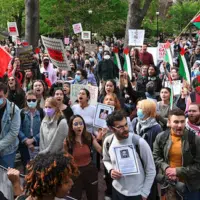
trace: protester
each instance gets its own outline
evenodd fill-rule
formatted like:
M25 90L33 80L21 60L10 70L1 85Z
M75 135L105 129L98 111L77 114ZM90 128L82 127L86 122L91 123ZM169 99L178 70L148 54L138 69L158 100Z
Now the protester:
M14 163L15 159L16 151L18 147L18 143L19 143L18 137L20 126L21 121L20 118L20 111L18 107L13 103L12 103L6 98L7 90L8 89L6 85L2 83L0 83L0 122L1 120L0 127L0 165L4 166L5 167L14 167Z
M188 109L188 118L186 120L186 128L190 131L196 132L194 133L199 136L200 136L200 105L195 103L191 103Z
M73 184L73 178L79 175L78 170L73 158L69 154L57 153L51 154L47 153L45 154L41 154L39 155L27 165L27 174L25 177L25 182L24 191L20 184L19 171L11 168L8 171L7 175L11 182L14 187L14 194L19 197L16 199L26 200L30 199L39 200L53 200L61 198L68 200L67 196Z
M96 107L89 104L90 96L90 92L86 89L84 88L80 90L78 97L78 104L73 105L72 108L74 115L79 115L84 118L84 119L86 126L87 132L88 132L92 134L94 133L93 120L95 116Z
M146 92L146 85L148 81L148 66L146 65L142 65L141 69L141 73L138 74L137 78L136 82L137 80L137 89L138 87L141 92Z
M164 132L160 133L155 140L153 154L156 166L161 172L165 177L165 181L170 180L168 187L165 187L166 195L166 200L175 200L179 199L180 192L178 196L176 187L176 183L179 182L185 183L186 190L183 195L184 200L200 200L200 191L199 193L200 185L200 179L196 178L200 176L199 162L200 162L199 156L200 150L200 138L193 133L185 129L185 116L183 111L179 109L174 109L170 111L168 118L168 123L169 129ZM184 189L180 187L179 191Z
M140 55L140 59L143 65L154 65L153 57L151 53L147 52L147 44L143 44L142 49L140 52L139 57Z
M106 168L109 173L110 173L113 180L112 187L113 185L112 199L119 200L124 199L131 199L138 200L147 198L150 192L150 190L154 180L156 172L152 154L149 145L145 141L145 140L136 135L130 133L128 129L127 121L124 114L120 111L115 111L107 117L107 126L112 130L114 134L107 137L104 142L103 147L103 161ZM119 158L116 157L114 148L119 148L118 154L121 155L121 160L123 157L124 165L126 161L124 159L131 156L133 147L137 156L137 160L140 173L132 175L124 176L121 171L122 169L120 165L120 171L117 164ZM123 149L126 155L126 156L122 154Z
M139 50L136 48L132 48L130 52L130 55L132 67L133 72L136 74L140 73L141 69L142 62L141 62L139 54Z
M17 80L17 78L15 78L12 76L8 78L8 99L10 102L14 102L20 109L24 107L25 92L23 90L20 86Z
M25 172L25 168L28 162L35 156L36 156L39 151L39 147L40 129L41 122L44 118L44 114L43 110L39 107L39 104L36 95L33 91L29 90L26 94L26 103L25 107L21 110L21 125L19 133L19 142L20 140L19 146L19 150L21 155L22 163L24 168L24 172Z
M82 69L78 69L76 72L75 78L73 82L72 83L72 84L76 84L87 85L88 83L87 76L87 72L86 71Z
M45 103L45 107L44 111L46 115L41 124L40 131L40 142L39 146L40 152L38 152L44 154L48 152L49 152L53 153L62 151L63 143L63 142L65 138L68 134L68 127L66 119L62 116L62 112L59 107L55 98L51 97L50 97L46 99Z
M100 154L102 150L101 147L96 140L95 137L86 131L86 125L83 119L80 115L75 115L71 117L69 125L69 132L68 136L66 140L66 151L72 155L73 155L75 162L77 165L80 172L80 176L76 179L74 180L74 184L70 193L70 197L71 196L77 199L81 199L83 190L87 191L86 192L87 200L92 200L96 199L98 200L98 173L97 169L92 162L91 153L92 155L92 145Z
M60 109L67 120L68 124L71 117L73 114L73 112L70 106L69 105L65 105L64 102L64 93L62 89L55 89L54 94L54 96Z
M195 49L195 51L193 55L191 56L190 61L190 67L194 67L193 66L195 62L195 61L200 60L200 46L197 46Z
M31 89L33 85L33 81L35 80L35 76L34 72L30 69L26 69L28 70L25 70L25 74L24 79L22 86L22 89L26 92L30 90L31 90Z

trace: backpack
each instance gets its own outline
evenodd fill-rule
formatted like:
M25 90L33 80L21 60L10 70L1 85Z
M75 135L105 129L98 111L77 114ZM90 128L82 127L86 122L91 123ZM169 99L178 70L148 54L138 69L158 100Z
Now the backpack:
M11 102L10 106L11 108L10 116L11 122L13 118L15 113L15 103Z
M196 136L194 132L191 131L185 130L188 131L188 140L191 153L193 157L193 159L196 155L196 149L195 138ZM160 140L161 144L160 148L163 150L164 150L164 147L168 139L170 134L170 130L169 129L165 131L161 136Z
M141 137L137 135L133 134L132 139L132 143L134 144L135 148L136 151L139 157L143 167L144 169L144 163L141 157L140 152L139 141ZM114 136L113 134L111 138L109 142L108 140L106 143L106 148L107 152L108 152L111 145L113 141L114 137Z

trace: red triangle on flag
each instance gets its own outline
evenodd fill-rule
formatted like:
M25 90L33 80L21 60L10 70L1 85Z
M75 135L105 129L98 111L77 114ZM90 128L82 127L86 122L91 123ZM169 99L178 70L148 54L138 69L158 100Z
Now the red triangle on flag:
M167 41L164 46L166 50L167 49L170 48L170 44L171 45L169 41Z
M200 13L199 15L192 19L192 21L193 23L198 22L200 22Z
M183 48L181 48L180 55L184 55L185 53L185 49Z

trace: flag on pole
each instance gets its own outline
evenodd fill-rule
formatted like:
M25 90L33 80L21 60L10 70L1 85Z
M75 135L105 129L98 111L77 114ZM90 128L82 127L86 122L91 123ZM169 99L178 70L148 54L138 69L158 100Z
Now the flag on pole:
M185 52L184 48L181 48L181 51L179 57L179 75L184 79L190 84L191 83L189 70L188 67L184 54L185 54Z
M116 46L113 50L114 56L114 63L118 66L119 70L122 70L121 63L119 57L118 51L119 53L119 51L117 47Z
M166 48L164 59L164 61L170 64L170 68L173 67L173 58L171 50L171 46L170 42L167 42L165 45L165 50Z
M3 77L5 73L12 58L12 56L2 47L0 47L0 77Z
M194 17L191 22L199 29L200 29L200 13L199 15Z
M128 73L130 80L132 79L132 72L130 59L129 52L129 48L127 48L129 47L125 48L123 52L124 54L124 67L123 65L124 70Z

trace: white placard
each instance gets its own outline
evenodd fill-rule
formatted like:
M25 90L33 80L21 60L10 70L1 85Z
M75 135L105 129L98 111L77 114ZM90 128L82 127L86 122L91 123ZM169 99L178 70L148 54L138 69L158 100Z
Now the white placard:
M166 50L165 47L165 43L159 43L158 46L158 60L161 61L164 59L165 54Z
M182 86L181 80L175 80L177 81L172 81L173 93L174 96L179 95L181 94L181 90ZM166 81L165 83L165 87L171 88L171 84L170 81Z
M18 30L16 22L7 22L8 30L10 36L19 36Z
M82 40L91 40L91 32L89 31L82 31L81 36Z
M131 29L128 30L129 38L129 46L142 46L144 42L144 40L145 30L135 29L137 30Z
M83 31L82 28L82 27L81 23L76 23L78 24L73 24L73 30L75 34L81 33Z
M133 145L132 144L130 145L126 145L114 147L114 152L115 154L117 167L120 172L125 176L130 175L140 174L140 172L137 159L135 150Z
M58 39L50 38L43 36L41 36L43 43L46 49L49 56L49 57L54 65L62 69L68 69L69 67L69 60L67 59L62 40Z
M90 92L90 102L89 100L90 105L95 105L97 104L98 94L98 87L89 85L73 84L71 84L70 97L70 99L73 105L77 100L78 95L81 89L85 88L86 89Z
M151 53L153 57L154 63L154 65L157 65L158 61L157 56L157 47L148 47L147 50L147 52Z
M93 123L94 126L97 127L101 128L105 128L107 127L106 120L107 116L113 112L114 111L114 107L112 106L107 105L100 103L98 103L96 107L96 111L95 116Z

